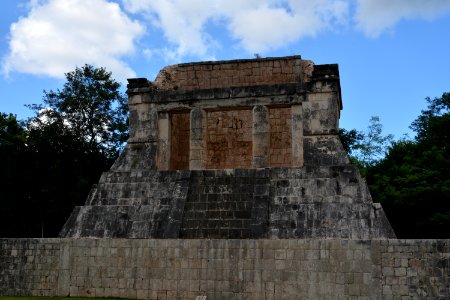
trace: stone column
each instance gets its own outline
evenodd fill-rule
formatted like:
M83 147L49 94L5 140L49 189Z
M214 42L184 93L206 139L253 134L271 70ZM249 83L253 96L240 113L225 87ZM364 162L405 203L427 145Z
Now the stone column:
M192 170L199 170L206 169L206 143L205 139L206 129L205 131L206 124L206 120L207 116L205 111L199 108L193 108L190 113L190 136L189 169Z
M304 165L303 152L303 128L302 105L291 105L291 111L292 141L292 166L296 167L300 167Z
M253 109L253 128L252 135L253 152L252 167L256 168L260 168L269 167L270 159L269 146L270 148L270 129L268 112L268 108L262 105L256 105Z
M170 114L167 112L159 112L158 115L158 140L157 163L157 170L170 170L170 154L171 150L170 143Z
M150 103L146 98L146 94L139 93L135 94L129 94L128 104L129 108L129 136L127 144L124 150L116 160L110 170L119 171L142 170L150 170L156 168L156 158L158 139L158 114L157 109L154 103Z
M129 97L129 136L128 143L144 143L149 142L156 141L157 125L157 113L155 108L152 104L143 102L142 95L138 94L139 95L133 95Z

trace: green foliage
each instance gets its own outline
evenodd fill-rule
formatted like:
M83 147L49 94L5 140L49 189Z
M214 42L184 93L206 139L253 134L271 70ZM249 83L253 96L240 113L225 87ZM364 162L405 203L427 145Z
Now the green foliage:
M96 183L102 172L106 171L114 161L126 137L126 109L124 97L119 93L119 84L110 78L111 74L102 69L96 69L91 66L86 66L67 74L67 81L62 91L52 92L44 92L44 102L46 106L36 105L31 106L36 112L36 116L25 122L18 122L13 115L0 114L0 164L3 168L0 177L0 237L56 237L75 205L82 205L92 185Z
M350 155L358 149L364 138L364 133L361 132L354 129L350 130L348 130L341 128L339 131L339 135L340 139L345 151Z
M0 164L1 168L0 177L0 231L5 232L9 230L13 231L18 227L22 227L22 216L15 214L23 208L24 204L21 200L29 198L29 193L26 189L20 188L18 183L24 178L30 178L30 173L26 166L31 160L28 154L26 144L26 133L20 122L11 114L0 113ZM18 222L12 226L8 222L14 215ZM1 237L6 235L0 234Z
M432 100L430 98L426 98L428 105L427 109L422 111L421 115L414 121L410 127L417 133L416 139L418 143L425 145L430 145L431 144L441 148L447 148L449 152L448 146L450 138L450 93L444 93L441 98L436 98Z
M93 151L101 151L110 157L114 157L127 138L127 126L126 122L127 110L126 97L119 92L120 84L111 78L111 73L102 68L95 68L89 64L81 68L77 68L72 72L66 74L66 82L62 90L44 92L43 105L33 105L30 107L38 113L34 121L39 127L50 122L60 122L78 138L84 139Z
M100 300L123 300L127 298L103 297L71 297L66 297L54 296L50 297L40 296L0 296L0 300Z
M399 238L450 238L450 232L450 178L450 107L449 94L445 93L442 97L431 100L427 97L428 107L412 124L411 128L415 130L417 135L415 140L402 140L394 143L389 147L387 156L376 164L369 167L367 171L367 180L374 200L381 202Z
M24 143L26 135L21 124L20 123L13 114L0 113L0 147L4 148L5 147L22 147Z
M373 165L383 158L386 153L387 147L392 143L393 139L393 135L390 134L386 136L382 136L382 126L379 117L371 117L367 132L365 134L362 143L358 145L359 147L358 152L356 155L357 159L366 167Z
M375 116L370 119L370 123L366 131L367 132L361 132L354 129L350 130L340 129L339 133L340 139L345 149L349 156L350 161L354 164L358 165L363 176L366 175L367 168L374 165L382 159L386 153L388 146L393 142L393 136L391 135L384 136L382 132L382 126L378 117Z
M410 127L417 133L414 140L403 139L392 143L392 136L382 136L382 125L376 117L372 118L366 134L355 130L340 130L340 137L351 161L359 166L362 174L366 177L374 202L381 202L390 222L399 238L450 238L450 232L450 160L450 93L444 93L441 97L433 99L426 98L428 105L427 109L423 110Z

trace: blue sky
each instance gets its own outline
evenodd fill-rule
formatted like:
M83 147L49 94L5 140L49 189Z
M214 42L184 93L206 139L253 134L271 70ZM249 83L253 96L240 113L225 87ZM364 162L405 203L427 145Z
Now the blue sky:
M86 63L107 68L126 90L126 78L143 77L153 80L160 69L166 65L192 61L252 58L256 52L263 57L276 56L299 55L318 64L339 63L344 107L340 122L341 128L365 130L371 116L380 116L385 132L394 134L396 138L411 132L408 126L426 106L424 98L441 96L443 92L450 92L450 0L224 0L30 0L5 0L0 2L0 112L13 113L22 119L33 115L23 104L41 103L43 91L60 88L64 82L64 74Z

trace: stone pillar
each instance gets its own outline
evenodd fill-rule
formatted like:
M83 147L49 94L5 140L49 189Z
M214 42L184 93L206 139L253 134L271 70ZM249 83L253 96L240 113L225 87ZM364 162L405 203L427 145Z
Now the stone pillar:
M302 105L291 105L291 111L292 141L292 166L297 167L302 167L304 163L303 154L303 124L302 109Z
M253 127L252 136L253 152L252 167L256 168L260 168L269 167L270 159L269 146L270 148L270 129L268 112L268 108L262 105L256 105L253 109Z
M156 141L157 125L157 112L153 104L143 102L142 95L138 94L129 97L129 136L128 143L144 143L149 142Z
M199 108L193 108L190 113L190 139L189 162L189 170L199 170L206 169L206 147L205 134L206 120L207 116L205 111Z
M159 112L158 115L158 140L157 163L157 170L170 170L170 149L171 151L170 142L170 116L168 112Z

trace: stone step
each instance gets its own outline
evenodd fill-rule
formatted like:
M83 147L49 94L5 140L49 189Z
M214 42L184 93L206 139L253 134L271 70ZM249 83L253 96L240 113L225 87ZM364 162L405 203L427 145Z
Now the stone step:
M162 199L170 197L177 184L176 182L165 184L155 184L133 183L118 183L114 184L108 183L102 183L97 185L96 190L92 192L90 196L91 200L90 205L117 205L117 199L141 199L143 204L151 202L153 200ZM109 199L106 203L102 199Z
M349 204L356 203L369 203L360 198L352 197L348 195L338 195L322 196L319 194L314 195L310 195L300 196L302 195L277 196L271 197L271 202L270 200L271 205L290 205L303 204L318 203L316 204L325 203L336 203L334 204L345 203Z
M375 224L376 220L375 215L375 210L373 204L365 203L301 203L295 204L272 205L270 210L269 221L269 236L281 238L310 238L314 237L323 238L333 238L366 239L377 236L378 232L372 232L371 228L378 228Z
M214 229L204 228L192 229L182 228L180 232L180 238L191 239L205 238L210 239L235 239L250 238L251 234L251 230L248 228L239 229L235 228L224 228Z
M119 238L125 237L130 238L146 238L150 237L157 238L174 238L178 237L179 231L179 227L181 223L182 211L176 210L177 202L171 205L163 206L146 205L138 206L79 206L75 208L59 235L74 237Z
M183 219L180 231L180 237L185 238L250 238L254 236L253 227L261 225L258 219L259 215L255 214L256 208L255 201L255 197L261 197L265 195L267 204L269 192L269 181L266 170L209 170L200 172L193 172L184 211Z
M184 180L190 177L190 171L184 171L179 170L175 171L136 171L126 172L112 171L103 173L101 177L100 182L109 183L117 183L140 182L168 182L173 181Z
M320 195L324 196L339 195L354 195L359 192L360 184L356 183L341 184L338 180L326 178L322 179L316 178L304 179L279 180L270 182L270 190L271 195L276 196L288 195L305 196ZM174 182L141 182L119 183L99 183L96 188L97 190L95 197L104 198L156 198L165 197L175 186L181 184L175 180ZM251 183L250 177L246 180L229 180L230 184L217 184L211 183L199 184L195 182L190 184L190 189L194 189L200 194L242 194L265 193L270 191L258 191L264 189L266 185Z
M370 238L394 235L390 232L380 232L386 228L390 228L389 224L376 226L376 222L380 223L387 222L381 208L374 208L366 185L355 166L331 167L307 167L299 169L282 168L278 169L246 169L224 170L180 171L108 172L103 174L99 184L93 188L86 202L86 206L77 208L62 231L61 236L160 238L164 237L183 238L312 238L318 237L331 238Z

